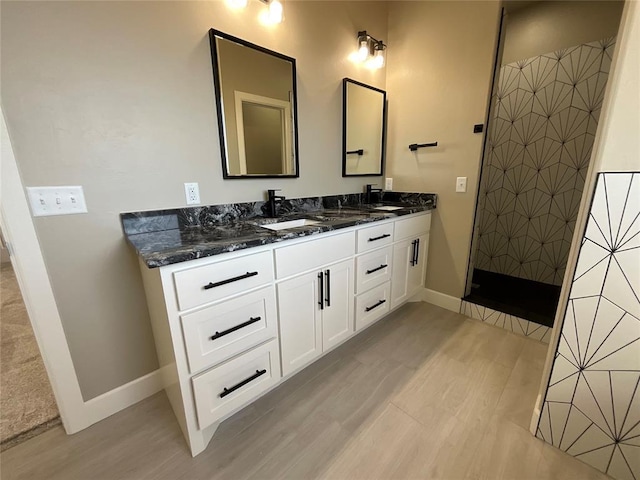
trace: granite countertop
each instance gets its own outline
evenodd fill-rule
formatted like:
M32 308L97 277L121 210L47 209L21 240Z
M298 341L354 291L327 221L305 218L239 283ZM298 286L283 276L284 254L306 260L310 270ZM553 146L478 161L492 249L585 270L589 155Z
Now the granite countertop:
M386 195L382 203L363 205L359 194L352 195L286 200L278 218L268 218L263 215L264 202L219 205L207 207L196 207L148 212L122 213L121 218L125 235L147 267L153 268L234 251L322 233L430 210L435 208L436 199L434 194L398 194L394 196ZM261 225L298 219L313 219L317 224L276 231L265 229ZM392 211L376 210L381 205L402 207Z

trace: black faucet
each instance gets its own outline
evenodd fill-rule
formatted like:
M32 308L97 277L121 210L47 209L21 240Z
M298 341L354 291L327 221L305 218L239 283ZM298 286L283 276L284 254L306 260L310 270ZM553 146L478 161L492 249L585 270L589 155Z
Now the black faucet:
M270 189L267 191L268 195L268 216L274 218L278 216L278 211L277 207L280 202L286 199L285 196L276 196L276 192L280 191L279 189L275 190L276 189Z
M364 187L366 188L365 193L365 199L364 203L367 204L373 203L371 201L371 194L374 193L378 193L383 191L383 189L381 188L373 188L373 184L368 184Z

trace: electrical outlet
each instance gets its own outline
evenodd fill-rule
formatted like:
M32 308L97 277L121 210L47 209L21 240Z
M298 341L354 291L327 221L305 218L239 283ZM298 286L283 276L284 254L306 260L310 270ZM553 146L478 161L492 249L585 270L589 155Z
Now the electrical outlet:
M461 193L463 193L467 191L467 177L457 177L456 184L456 192Z
M393 178L385 178L385 188L383 188L387 191L392 191L393 187Z
M42 216L63 215L87 213L87 209L82 186L59 186L57 187L28 187L27 192L33 216Z
M186 198L186 203L189 205L200 204L200 199L198 183L184 183L185 192Z

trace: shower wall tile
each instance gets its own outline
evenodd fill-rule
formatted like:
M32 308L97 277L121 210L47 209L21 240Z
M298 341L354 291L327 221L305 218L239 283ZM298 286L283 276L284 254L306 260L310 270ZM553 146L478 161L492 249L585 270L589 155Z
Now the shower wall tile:
M528 337L544 343L549 343L551 329L547 327L524 319L463 300L461 304L460 313L466 316L507 330L519 335Z
M506 65L501 68L499 83L494 99L496 113L491 125L478 206L478 250L474 264L476 268L556 285L561 285L590 158L610 66L615 37L565 49Z
M630 173L600 173L598 180L569 295L568 303L537 430L537 437L619 480L640 478L640 172Z

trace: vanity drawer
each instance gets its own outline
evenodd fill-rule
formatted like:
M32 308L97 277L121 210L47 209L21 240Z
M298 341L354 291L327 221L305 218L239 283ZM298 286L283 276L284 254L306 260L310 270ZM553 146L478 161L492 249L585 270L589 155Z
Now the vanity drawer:
M391 279L392 257L392 245L384 248L372 251L356 258L356 293L361 293L366 291Z
M303 272L353 256L355 252L355 232L354 231L344 233L276 249L275 253L277 274L277 278L283 278Z
M274 278L272 253L268 251L240 257L203 266L175 272L174 279L179 309L184 310L200 305L211 302L272 282Z
M194 396L199 428L203 429L255 399L272 386L277 383L280 377L279 354L278 341L275 339L244 354L194 377L192 381Z
M364 228L357 231L357 252L360 253L377 248L379 248L392 243L394 239L394 222L389 222L382 224Z
M357 331L372 323L382 317L390 311L390 281L356 297L356 321L355 326Z
M192 313L181 316L182 327L190 372L193 373L221 362L269 339L277 336L277 320L275 296L275 289L272 285L254 292Z
M431 213L427 213L415 217L403 219L396 222L395 233L395 241L404 239L417 236L421 234L429 232L431 220Z

